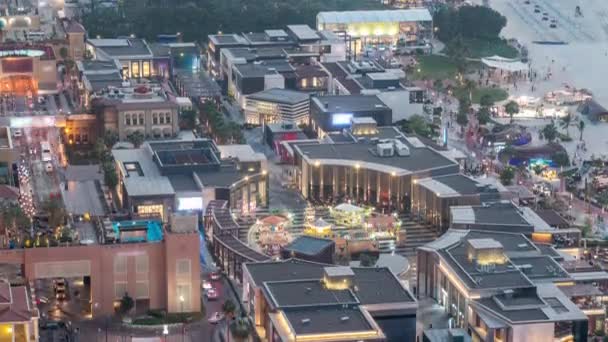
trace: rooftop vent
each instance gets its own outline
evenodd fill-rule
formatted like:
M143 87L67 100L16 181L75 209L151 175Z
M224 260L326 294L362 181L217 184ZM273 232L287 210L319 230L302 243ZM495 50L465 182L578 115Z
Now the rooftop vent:
M503 291L503 295L504 294L506 298L511 299L513 297L514 291L511 289L507 289Z
M516 246L520 249L526 248L528 245L526 243L522 243L520 244L519 244Z
M312 292L312 288L308 287L304 290L306 290L306 293L308 293Z
M309 324L311 320L309 318L305 318L301 320L302 324Z
M341 322L345 322L349 320L349 317L347 316L342 316L340 319Z

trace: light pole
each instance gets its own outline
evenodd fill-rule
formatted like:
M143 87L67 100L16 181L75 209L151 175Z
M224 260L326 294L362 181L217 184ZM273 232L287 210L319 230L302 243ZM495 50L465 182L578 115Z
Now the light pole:
M184 296L182 295L180 295L179 300L180 300L181 310L182 314L184 311Z

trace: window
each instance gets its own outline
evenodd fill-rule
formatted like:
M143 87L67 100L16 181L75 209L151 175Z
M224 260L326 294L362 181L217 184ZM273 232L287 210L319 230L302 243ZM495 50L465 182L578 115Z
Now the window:
M166 123L169 124L171 123L171 113L166 113Z
M128 293L128 289L127 282L115 282L114 285L115 299L119 300L123 298L126 293Z
M150 62L148 61L143 61L142 64L142 76L145 77L149 77L150 75Z
M139 125L144 125L144 115L145 114L141 113L139 115Z
M136 61L131 63L131 76L135 78L136 78L140 77L139 62L140 61Z
M158 115L157 113L153 113L153 124L156 125L158 124Z
M163 113L162 113L158 116L160 116L160 124L164 124L165 123L165 119L163 118L165 118Z
M130 126L131 124L131 115L129 114L125 114L125 125Z
M191 312L191 284L182 283L177 285L176 293L177 295L177 301L179 305L179 312Z
M149 268L148 263L148 256L144 254L145 255L137 255L136 258L136 273L147 273Z
M138 299L145 299L149 298L149 285L148 281L137 281L136 284L136 291L135 298Z
M127 256L125 255L116 255L114 258L114 273L118 273L122 274L127 273Z
M185 276L190 274L190 268L191 264L189 259L179 259L175 262L177 263L176 271L177 275L181 275Z

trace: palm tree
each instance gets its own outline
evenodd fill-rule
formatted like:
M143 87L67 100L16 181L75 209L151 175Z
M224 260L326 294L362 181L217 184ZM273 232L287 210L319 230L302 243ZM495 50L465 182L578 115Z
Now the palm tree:
M566 130L566 134L569 138L569 127L572 121L572 116L569 112L567 115L562 117L560 121L560 127Z
M554 123L552 121L551 123L546 125L541 131L542 134L545 139L550 143L554 141L557 137L558 134L557 129Z
M514 101L510 101L504 106L505 112L509 115L510 119L510 122L513 123L513 116L518 113L520 108L519 107L518 103Z
M579 140L582 141L583 139L583 132L585 128L585 123L581 118L578 124L578 129L580 133Z
M474 81L467 79L464 81L463 88L466 92L467 92L469 101L472 103L472 96L473 92L476 88L476 84Z

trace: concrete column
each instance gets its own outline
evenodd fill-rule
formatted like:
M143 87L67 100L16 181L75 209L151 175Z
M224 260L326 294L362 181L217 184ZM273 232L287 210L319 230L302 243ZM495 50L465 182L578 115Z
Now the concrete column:
M333 166L332 169L332 190L334 199L337 197L338 193L338 185L337 187L338 181L338 168L337 166Z
M320 187L319 185L320 191L319 198L322 199L323 199L324 195L323 188L324 190L324 173L323 166L319 166L318 168L320 180Z
M381 184L381 179L380 172L376 172L376 202L378 203L380 202Z

